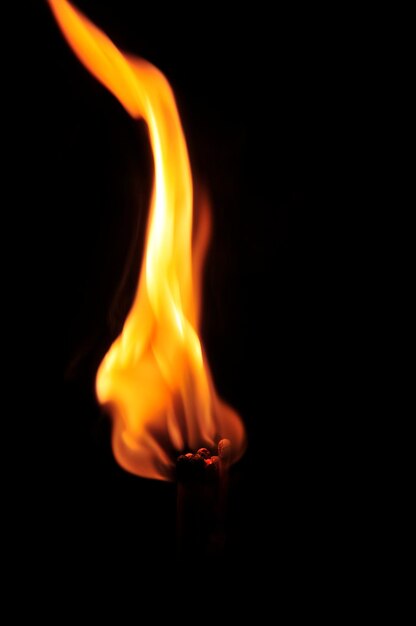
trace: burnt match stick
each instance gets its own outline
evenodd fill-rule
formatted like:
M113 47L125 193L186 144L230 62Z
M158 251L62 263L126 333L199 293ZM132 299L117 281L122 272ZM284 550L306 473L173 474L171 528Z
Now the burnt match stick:
M177 480L177 538L178 556L182 561L187 561L203 554L206 532L206 517L207 509L205 501L205 459L199 454L188 453L178 457L176 466Z
M223 515L225 520L227 500L229 480L229 469L231 461L232 447L229 439L224 438L219 441L218 445L219 467L220 472L219 493L219 514Z
M222 439L218 445L218 455L214 455L206 448L200 448L195 454L187 453L178 457L176 466L178 483L177 500L177 527L178 557L184 561L203 556L212 557L218 556L223 550L225 543L225 517L228 486L228 472L230 461L231 445L229 440Z

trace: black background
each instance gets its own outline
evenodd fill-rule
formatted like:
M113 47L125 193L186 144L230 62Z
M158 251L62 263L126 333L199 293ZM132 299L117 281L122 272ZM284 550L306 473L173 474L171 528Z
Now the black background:
M143 6L140 2L83 0L76 4L123 49L148 59L165 73L174 88L187 139L194 174L209 188L213 207L214 233L206 268L202 335L220 394L242 414L248 433L248 452L234 471L228 543L229 572L238 567L247 580L264 559L281 565L288 578L315 571L322 559L336 559L340 544L324 551L333 538L338 518L344 514L335 503L339 486L333 470L341 433L327 414L334 408L328 382L320 372L320 330L331 314L319 301L319 243L307 233L316 230L318 209L327 202L331 183L328 132L323 133L323 118L329 116L333 100L332 77L339 68L328 65L328 39L323 39L318 16L288 14L260 6L225 10L223 6ZM93 387L97 365L121 327L133 293L135 276L125 268L140 257L151 179L150 157L144 127L133 122L114 98L86 72L65 43L45 2L30 4L22 38L26 50L23 85L22 146L19 159L23 182L16 192L25 233L20 245L26 263L21 283L28 327L29 376L35 389L29 398L29 455L21 465L28 509L36 529L42 528L42 549L53 552L57 568L76 561L84 571L109 571L128 562L175 564L175 486L130 476L117 466L111 454L109 422L95 402Z

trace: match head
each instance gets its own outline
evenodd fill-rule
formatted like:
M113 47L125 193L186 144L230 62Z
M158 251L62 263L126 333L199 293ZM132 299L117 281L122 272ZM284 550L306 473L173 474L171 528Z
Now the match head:
M218 446L218 456L223 460L229 460L231 455L232 449L231 443L229 439L225 438L219 441Z
M185 478L188 472L189 458L191 455L185 454L187 455L181 455L177 458L176 465L176 473L178 480L181 480Z
M200 448L199 450L198 448L197 454L199 454L202 458L207 459L210 457L211 457L211 452L206 448Z
M205 469L205 459L199 454L186 453L188 454L181 455L177 458L176 467L176 473L178 481L189 481L202 479L203 477Z
M220 474L220 464L218 456L215 455L205 460L205 472L206 480L211 483L218 481Z

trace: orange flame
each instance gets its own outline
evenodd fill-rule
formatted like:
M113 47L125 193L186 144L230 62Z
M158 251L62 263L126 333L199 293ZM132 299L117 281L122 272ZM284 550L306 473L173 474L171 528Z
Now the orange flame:
M123 468L140 476L167 480L172 479L175 455L186 448L194 450L202 446L212 447L217 436L229 438L233 443L233 461L243 454L245 435L239 416L217 396L198 334L203 262L209 238L210 222L207 201L197 208L202 215L192 243L193 184L186 143L173 93L166 79L158 69L146 61L123 54L109 38L66 0L48 0L57 21L66 39L76 55L89 71L109 89L133 118L143 118L147 124L154 162L154 177L144 256L136 295L120 336L113 343L99 367L96 380L96 391L99 402L107 407L113 418L113 449L116 459Z

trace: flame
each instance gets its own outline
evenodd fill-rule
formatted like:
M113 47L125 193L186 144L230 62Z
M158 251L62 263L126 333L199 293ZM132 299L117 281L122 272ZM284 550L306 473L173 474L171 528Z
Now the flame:
M185 449L195 450L202 446L213 447L218 436L229 438L233 443L233 461L237 460L244 451L245 430L238 415L217 396L198 332L200 313L203 263L210 232L209 206L205 198L196 208L201 216L193 241L192 235L193 199L192 177L186 143L173 93L164 75L150 63L121 52L109 38L66 0L47 0L68 43L81 62L104 86L108 88L132 117L146 121L154 162L154 177L144 255L134 302L120 335L113 343L99 367L96 379L96 391L99 402L107 408L113 418L112 444L116 459L123 468L139 476L168 480L172 478L175 456Z

